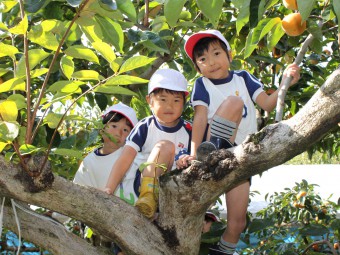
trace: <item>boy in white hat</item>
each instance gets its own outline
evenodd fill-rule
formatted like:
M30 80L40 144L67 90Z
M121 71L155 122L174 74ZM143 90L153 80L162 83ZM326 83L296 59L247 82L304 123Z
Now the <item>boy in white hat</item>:
M90 186L103 190L104 189L110 174L112 166L119 157L121 155L126 138L130 133L132 129L138 122L135 111L130 107L122 103L118 103L108 108L102 115L102 123L104 124L104 128L100 132L102 137L103 143L102 147L96 149L85 157L78 170L74 178L73 182L81 185ZM119 188L115 193L115 195L133 205L134 205L138 197L133 189L132 189L136 174L136 169L130 169L125 178L119 184Z
M187 82L184 76L178 71L171 69L159 69L151 76L148 86L148 94L146 98L153 115L145 118L137 124L128 137L121 156L116 162L112 168L111 174L107 183L105 191L110 194L116 190L120 182L129 168L138 169L142 163L151 162L143 169L140 190L140 195L138 200L136 206L147 218L153 218L157 209L158 197L158 177L166 171L185 166L190 153L189 149L191 133L191 124L183 120L181 117L188 93L187 88Z
M217 149L230 148L243 142L247 135L257 132L256 112L254 103L266 111L272 111L276 105L278 95L277 91L268 96L263 89L263 85L252 75L245 70L237 71L229 70L232 59L231 50L229 44L222 34L216 30L206 30L191 35L186 42L185 47L186 52L193 62L196 70L203 75L195 81L191 97L191 103L194 108L194 116L191 149L191 155L201 160L210 152ZM246 216L249 194L250 181L245 181L226 194L227 214L227 227L219 242L218 246L210 249L210 255L223 254L234 254L238 240L246 224ZM293 63L285 70L281 86L288 75L292 76L291 86L299 80L299 67Z

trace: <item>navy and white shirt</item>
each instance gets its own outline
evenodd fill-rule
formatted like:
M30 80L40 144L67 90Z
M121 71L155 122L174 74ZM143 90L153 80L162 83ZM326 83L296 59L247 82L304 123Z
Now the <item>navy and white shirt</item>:
M190 154L191 131L192 127L190 123L180 118L179 123L174 127L170 127L162 126L157 120L154 116L149 116L138 122L131 132L126 141L126 145L130 146L136 150L137 154L135 159L133 163L134 167L138 169L141 164L146 162L152 150L157 143L162 140L167 140L172 142L175 146L175 155L174 164L172 170L176 168L175 161L179 155L186 154Z
M228 77L224 79L210 79L203 77L198 78L195 82L191 97L191 103L193 107L200 105L204 106L208 108L208 123L210 124L215 113L223 101L229 96L238 96L243 99L244 103L243 117L239 125L235 141L237 144L241 144L245 139L247 135L257 132L256 111L254 103L257 97L263 91L263 84L256 79L253 75L244 70L239 71L229 71Z

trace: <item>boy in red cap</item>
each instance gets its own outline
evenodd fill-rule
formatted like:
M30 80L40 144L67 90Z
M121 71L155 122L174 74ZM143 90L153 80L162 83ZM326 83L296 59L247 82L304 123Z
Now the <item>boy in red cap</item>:
M202 161L208 153L214 150L230 148L243 142L247 135L257 132L256 111L254 103L266 111L272 111L277 104L278 90L269 96L264 92L262 84L252 75L245 70L237 71L229 70L232 59L231 50L229 44L222 34L216 30L206 30L191 35L186 42L185 47L186 52L193 62L196 69L202 76L195 81L191 97L191 103L194 108L194 116L191 147L191 155ZM210 255L221 254L234 254L238 240L246 224L246 215L249 195L250 181L245 181L226 193L227 215L227 227L217 246L210 249ZM293 64L288 66L284 73L281 85L289 74L293 77L291 85L297 82L299 78L299 67Z

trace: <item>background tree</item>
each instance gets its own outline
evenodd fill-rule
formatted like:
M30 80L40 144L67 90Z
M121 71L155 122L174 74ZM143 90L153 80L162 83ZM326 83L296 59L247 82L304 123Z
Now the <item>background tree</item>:
M102 234L115 239L128 254L197 254L203 216L207 208L221 194L241 181L286 161L306 150L312 153L319 150L331 157L339 155L340 150L339 143L340 102L339 97L339 71L335 71L339 64L339 28L340 4L336 1L297 1L298 10L289 10L279 0L207 1L203 0L135 1L74 0L62 1L19 0L15 1L0 1L1 20L0 27L0 101L0 150L3 154L0 158L0 193L3 197L15 199L63 213L84 222ZM144 98L148 78L160 67L167 66L182 71L191 83L197 77L197 73L183 49L186 36L206 28L217 28L225 35L234 50L232 68L249 70L263 82L268 93L278 82L283 68L294 59L309 34L314 37L302 61L302 78L287 94L283 121L266 127L237 148L234 154L223 150L208 157L208 162L196 162L184 172L175 171L162 177L160 195L161 199L160 216L158 223L152 224L145 219L133 208L116 198L112 198L93 189L80 187L69 182L84 154L96 145L99 124L95 120L100 112L117 99L133 105L140 119L149 114ZM66 253L59 245L62 233L49 229L53 234L46 237L44 228L53 222L41 216L35 221L26 213L30 208L20 207L21 231L24 237L57 254ZM301 13L302 20L307 20L306 31L295 37L285 35L281 22L284 17L293 12ZM69 254L106 253L91 247L76 236L68 235ZM15 231L10 211L6 207L4 219L7 227ZM262 113L265 125L275 123L273 114ZM185 117L191 118L192 109L186 108Z

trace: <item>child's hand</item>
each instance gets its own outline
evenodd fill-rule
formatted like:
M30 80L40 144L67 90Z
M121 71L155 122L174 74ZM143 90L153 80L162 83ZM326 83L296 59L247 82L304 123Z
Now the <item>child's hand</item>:
M181 169L186 168L188 167L191 160L195 159L194 157L186 154L182 154L184 155L181 155L179 159L176 161L176 165L177 169Z
M300 78L300 67L297 65L293 63L293 64L288 65L283 74L283 78L281 84L283 84L285 79L288 77L292 77L292 82L291 80L290 86L294 85Z
M107 187L102 190L103 191L108 194L111 195L113 192L114 191L110 188Z

